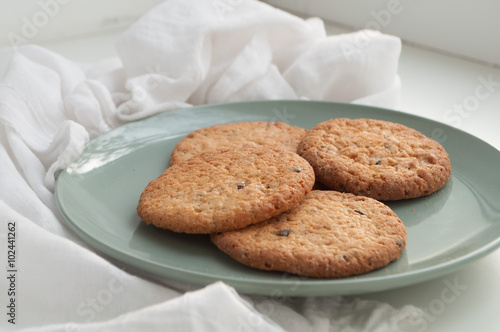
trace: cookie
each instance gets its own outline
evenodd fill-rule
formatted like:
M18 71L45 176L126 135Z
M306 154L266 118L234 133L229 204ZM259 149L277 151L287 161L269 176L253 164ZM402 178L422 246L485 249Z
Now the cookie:
M430 194L443 187L448 180L451 172L450 160L446 151L438 142L427 137L418 131L400 124L380 120L368 119L354 119L338 118L320 123L308 132L300 143L297 152L313 166L318 181L331 189L370 197L380 200L398 200L418 197Z
M302 158L293 152L268 148L247 147L234 150L226 150L203 153L166 169L158 178L150 182L141 195L136 211L145 223L177 232L202 234L236 229L265 220L287 210L300 201L310 191L315 181L313 168Z
M200 129L189 134L177 144L172 153L170 159L170 166L186 160L200 153L221 149L237 149L243 146L273 146L293 152L297 151L298 144L308 130L298 127L279 122L252 121L254 122L246 122L223 124L213 126Z
M260 223L238 230L211 235L211 240L220 250L241 263L256 269L281 271L318 278L338 278L361 274L380 268L399 258L406 245L406 228L398 217L388 206L371 198L333 191L319 191L313 190L298 204L282 214Z

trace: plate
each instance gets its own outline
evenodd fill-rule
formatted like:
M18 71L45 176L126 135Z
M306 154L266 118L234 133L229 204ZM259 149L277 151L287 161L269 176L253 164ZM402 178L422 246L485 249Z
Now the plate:
M58 176L55 193L57 205L70 228L92 247L122 262L161 276L198 285L205 285L221 280L242 293L294 296L346 295L386 290L426 281L453 271L497 248L500 243L500 151L473 136L444 124L401 112L359 105L310 101L263 101L212 105L167 112L156 116L122 126L105 134L90 142L76 161ZM386 267L363 275L340 279L316 279L279 272L260 271L244 266L228 257L212 245L207 235L179 234L145 225L136 214L136 207L140 195L148 183L160 175L168 166L170 153L179 140L194 130L215 124L246 121L280 121L309 129L318 123L335 117L370 118L392 121L409 126L440 142L449 153L452 166L452 174L449 181L442 189L430 196L420 198L388 203L407 227L407 246L400 258Z

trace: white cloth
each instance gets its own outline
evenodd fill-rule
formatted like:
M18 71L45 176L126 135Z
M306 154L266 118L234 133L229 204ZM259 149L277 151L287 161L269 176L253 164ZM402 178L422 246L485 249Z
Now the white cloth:
M208 103L264 99L313 99L353 102L396 108L400 91L397 67L401 45L398 38L371 31L327 37L321 19L304 20L256 1L244 0L227 2L170 0L153 9L125 32L116 45L118 57L91 64L78 64L38 46L28 45L0 50L0 231L2 258L6 260L8 224L16 222L16 325L10 324L5 317L0 322L1 330L27 328L34 331L124 331L128 330L231 331L309 331L394 331L422 313L415 307L396 309L385 304L369 301L346 301L341 297L273 300L265 297L247 296L243 298L226 285L217 283L183 295L188 286L155 277L123 266L109 258L96 253L66 228L55 205L53 192L57 175L75 159L89 140L124 123L164 111ZM0 276L0 303L7 304L10 298L5 290L9 287L7 278Z

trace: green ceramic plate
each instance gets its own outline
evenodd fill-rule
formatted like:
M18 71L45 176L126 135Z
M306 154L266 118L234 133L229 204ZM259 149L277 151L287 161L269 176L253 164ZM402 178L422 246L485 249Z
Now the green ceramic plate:
M343 295L385 290L425 281L450 272L490 252L500 245L500 152L484 142L464 132L440 123L396 111L350 104L304 101L264 101L203 106L165 113L120 127L90 142L80 157L59 176L56 187L57 204L68 225L91 246L125 263L168 278L203 285L221 280L243 293L290 295L298 296ZM366 117L398 122L418 130L442 143L450 155L452 166L452 177L443 189L428 197L402 201L389 204L405 224L408 232L407 247L400 258L385 268L356 277L324 280L301 277L285 273L254 270L232 260L213 246L207 236L178 234L144 225L136 213L138 198L147 184L167 168L170 154L176 143L191 131L215 124L256 120L285 122L309 129L318 123L336 117Z

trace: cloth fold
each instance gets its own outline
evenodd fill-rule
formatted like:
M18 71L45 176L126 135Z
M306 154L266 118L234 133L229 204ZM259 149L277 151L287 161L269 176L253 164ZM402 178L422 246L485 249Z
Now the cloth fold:
M172 283L127 267L95 252L66 227L55 204L53 193L58 174L76 158L91 139L125 123L170 110L211 103L267 99L315 99L358 103L396 108L401 88L397 68L401 44L398 38L373 31L364 30L343 35L327 36L322 21L316 18L302 19L257 1L245 0L226 2L196 0L192 1L170 0L153 9L123 33L115 45L118 56L95 63L76 63L37 45L26 45L0 50L0 239L5 243L8 223L16 223L18 288L15 298L19 305L16 325L1 321L2 329L63 330L80 330L84 331L170 328L185 331L261 330L266 331L299 330L292 322L301 322L302 330L377 330L392 331L413 316L421 314L417 308L394 309L383 303L360 301L356 306L345 302L340 298L273 301L273 312L259 310L269 299L248 296L243 299L229 286L219 283L183 295ZM0 303L7 303L7 292L1 291ZM0 277L3 290L8 281ZM333 312L332 305L344 309Z

